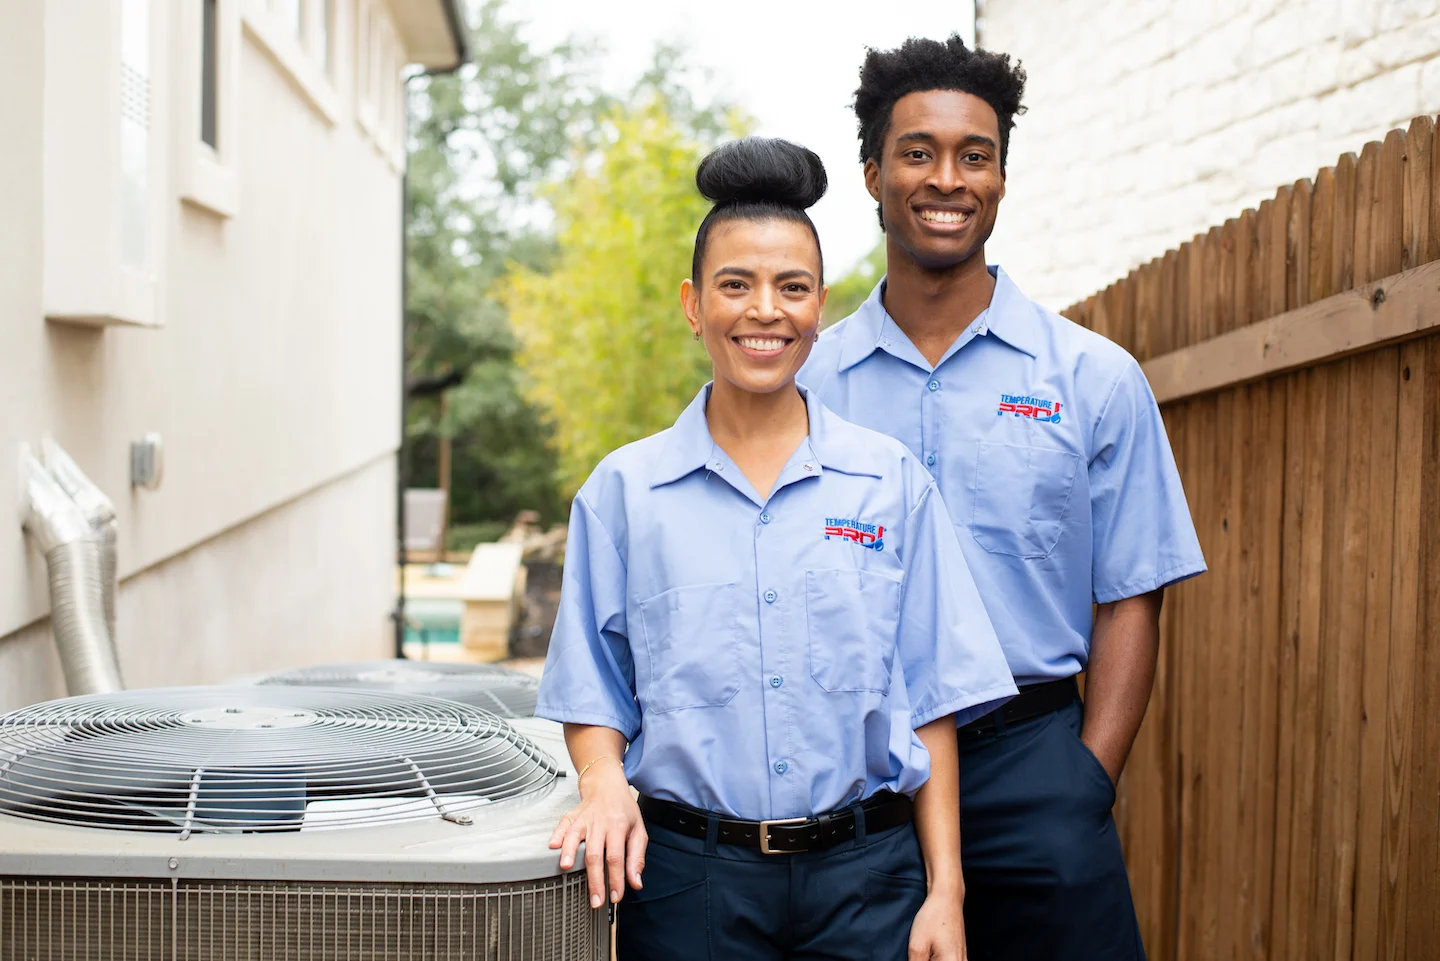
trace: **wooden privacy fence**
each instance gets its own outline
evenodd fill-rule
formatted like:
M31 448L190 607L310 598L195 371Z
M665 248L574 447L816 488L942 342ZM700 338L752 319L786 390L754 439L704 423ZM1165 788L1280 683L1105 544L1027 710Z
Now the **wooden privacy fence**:
M1142 362L1163 412L1210 572L1173 590L1166 600L1154 698L1120 788L1117 813L1144 935L1152 959L1440 959L1440 199L1440 146L1432 119L1420 118L1318 173L1148 264L1065 313L1122 344Z

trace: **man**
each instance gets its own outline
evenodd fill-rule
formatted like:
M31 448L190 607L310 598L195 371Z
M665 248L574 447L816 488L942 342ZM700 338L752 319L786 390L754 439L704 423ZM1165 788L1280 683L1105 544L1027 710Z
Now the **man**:
M799 378L841 415L904 441L936 476L984 603L1022 693L1002 709L961 728L962 845L967 935L973 959L1142 959L1144 955L1111 809L1115 788L1149 700L1158 649L1158 621L1164 587L1206 569L1158 410L1140 367L1121 347L1031 302L999 268L987 267L984 251L1004 192L1008 138L1021 104L1025 73L1005 55L968 49L957 35L944 42L912 39L896 50L868 52L856 97L865 183L877 202L887 244L887 276L857 312L824 333ZM1083 708L1073 676L1087 672ZM1105 148L1080 139L1076 155Z

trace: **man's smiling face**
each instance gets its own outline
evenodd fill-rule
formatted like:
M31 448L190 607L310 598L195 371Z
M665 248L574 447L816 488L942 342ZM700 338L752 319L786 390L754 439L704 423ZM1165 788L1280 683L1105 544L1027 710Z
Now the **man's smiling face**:
M871 196L881 203L885 228L891 242L903 249L918 266L935 271L952 267L981 252L992 231L1006 184L1001 168L999 122L995 110L980 97L958 91L932 90L909 93L895 103L879 158L865 161L865 181Z

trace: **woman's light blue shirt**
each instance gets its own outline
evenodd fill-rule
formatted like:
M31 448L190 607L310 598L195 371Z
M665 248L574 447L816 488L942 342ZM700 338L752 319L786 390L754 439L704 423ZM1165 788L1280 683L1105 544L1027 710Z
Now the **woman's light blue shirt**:
M627 737L626 776L640 793L740 818L773 819L824 813L887 789L912 795L929 777L929 757L913 729L944 715L980 716L1017 692L933 480L905 448L890 438L845 422L808 394L809 436L789 460L769 497L760 496L711 437L705 417L708 385L670 429L618 450L600 463L572 505L560 607L540 688L537 714L552 720L613 727Z
M1143 594L1206 570L1160 412L1140 367L1122 347L1034 303L997 267L990 268L996 280L990 306L976 318L932 368L882 306L883 280L855 314L824 331L798 379L840 415L898 439L930 468L956 525L962 547L1017 681L1023 684L1073 676L1088 664L1093 602L1103 603Z

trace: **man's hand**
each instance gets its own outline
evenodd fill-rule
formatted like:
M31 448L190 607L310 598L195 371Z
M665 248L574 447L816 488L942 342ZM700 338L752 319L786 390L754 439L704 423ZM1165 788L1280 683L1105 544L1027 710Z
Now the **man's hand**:
M908 952L908 961L966 961L967 957L961 897L951 892L939 893L932 891L921 907L912 924Z

